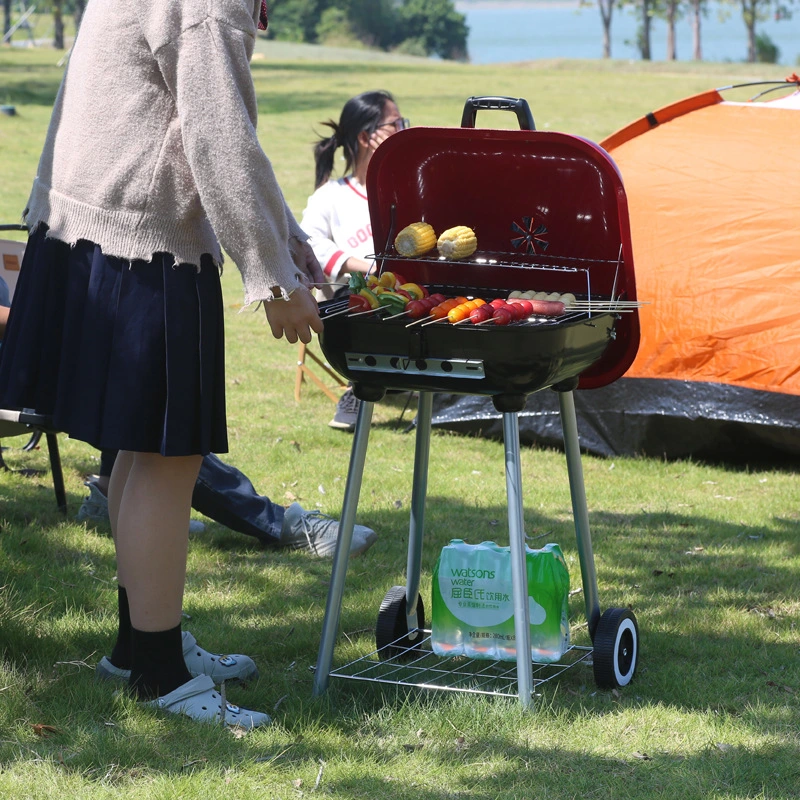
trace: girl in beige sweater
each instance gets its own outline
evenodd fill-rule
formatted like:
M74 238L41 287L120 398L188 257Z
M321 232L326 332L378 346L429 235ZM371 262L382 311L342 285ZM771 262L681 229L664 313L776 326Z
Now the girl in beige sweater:
M223 704L214 684L255 677L255 664L245 656L219 656L204 650L180 628L191 496L203 454L226 451L222 302L219 275L225 249L242 273L246 305L262 301L274 337L306 342L323 328L308 284L325 280L304 235L289 211L256 134L256 100L249 65L258 26L267 24L262 0L90 0L55 105L46 142L24 217L31 231L0 360L0 402L7 407L30 407L52 415L58 428L99 448L120 450L110 481L109 506L117 553L119 588L119 631L114 649L97 670L104 677L125 677L141 701L200 720L219 720L251 727L268 722L267 715Z

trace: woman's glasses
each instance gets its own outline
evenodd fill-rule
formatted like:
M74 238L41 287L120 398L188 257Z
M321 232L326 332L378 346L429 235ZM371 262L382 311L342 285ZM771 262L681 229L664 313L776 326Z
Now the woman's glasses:
M400 131L406 129L410 127L410 120L407 118L399 118L395 120L378 125L377 128L389 127L389 126L393 127L396 131Z

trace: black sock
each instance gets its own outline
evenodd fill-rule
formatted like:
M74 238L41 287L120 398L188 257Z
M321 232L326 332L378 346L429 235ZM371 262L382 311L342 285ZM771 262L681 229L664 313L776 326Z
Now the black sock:
M151 699L165 695L192 679L184 660L181 627L179 623L175 628L164 631L146 632L131 628L131 650L132 656L130 686L140 699Z
M124 587L118 585L118 609L119 625L116 641L109 659L116 668L130 670L131 660L131 624L127 593Z

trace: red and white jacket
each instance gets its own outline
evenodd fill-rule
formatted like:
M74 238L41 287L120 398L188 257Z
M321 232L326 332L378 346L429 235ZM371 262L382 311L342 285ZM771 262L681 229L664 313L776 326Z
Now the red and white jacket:
M351 256L367 260L375 253L366 190L353 176L328 181L318 188L309 198L299 226L310 236L309 241L319 262L330 282L336 281L344 263Z

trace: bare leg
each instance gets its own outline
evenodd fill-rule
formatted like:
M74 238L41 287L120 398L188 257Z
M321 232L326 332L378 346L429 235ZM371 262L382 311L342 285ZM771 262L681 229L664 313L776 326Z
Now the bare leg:
M141 631L165 631L180 624L185 577L191 497L202 460L201 456L165 457L151 453L132 453L121 451L112 474L110 496L120 584L127 589L132 627Z
M112 472L110 490L110 513L115 538L119 581L119 629L117 642L106 670L128 670L129 689L141 700L163 699L165 709L197 719L217 721L221 718L251 727L269 723L268 715L223 705L219 694L214 691L211 674L221 681L259 676L254 663L246 656L236 655L224 660L199 648L192 637L190 643L193 669L187 664L184 646L186 633L181 631L181 617L188 543L188 524L193 490L202 461L202 456L165 457L155 454L121 451ZM222 675L213 671L222 668Z
M101 477L97 482L101 489L105 489L108 498L109 516L113 535L115 542L118 523L120 505L124 490L133 462L133 453L128 451L119 451L110 477ZM125 585L119 575L117 576L121 585ZM105 481L105 486L100 484L101 479Z

